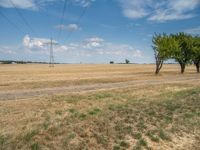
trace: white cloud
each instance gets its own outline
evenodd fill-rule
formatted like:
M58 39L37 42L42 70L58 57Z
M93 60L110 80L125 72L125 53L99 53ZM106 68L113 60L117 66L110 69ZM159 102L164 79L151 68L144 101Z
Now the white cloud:
M71 0L71 2L75 4L83 7L87 7L91 5L91 3L95 1L96 0Z
M23 44L25 47L32 48L44 48L42 47L46 46L46 44L51 42L51 40L50 39L40 38L30 38L29 35L25 35L25 37L23 39ZM55 44L57 44L57 42L53 40L52 42Z
M32 53L37 53L39 52L47 54L49 53L49 45L51 41L50 39L40 38L30 38L29 34L28 36L27 34L23 39L22 43L23 47L27 52ZM60 46L55 46L54 51L57 52L62 52L67 50L67 47L60 45L62 46L58 45ZM51 42L57 45L58 43L58 42L54 40Z
M133 53L133 57L143 58L141 57L143 57L143 55L141 50L137 50Z
M97 37L93 37L91 38L85 39L83 43L83 47L86 48L91 49L92 48L101 47L103 45L104 39Z
M0 7L8 8L12 8L16 7L22 9L37 10L41 7L53 2L56 2L56 0L42 0L38 1L32 0L10 0L12 1L8 0L1 0L0 3Z
M122 11L125 17L132 19L135 19L147 17L148 20L153 21L163 22L165 21L176 20L187 19L195 17L198 14L193 13L192 11L198 7L200 3L200 0L164 0L160 1L154 0L119 0L120 3L122 8Z
M33 0L12 0L12 1L17 8L26 9L36 9L37 7ZM0 3L1 8L2 7L9 8L13 8L14 7L11 2L10 0L1 0Z
M146 3L150 0L133 0L135 1L129 0L119 0L120 3L123 10L123 14L127 17L132 19L145 17L146 15L147 17L148 13L146 9L146 4L144 3Z
M139 50L129 45L123 44L118 44L107 42L102 38L98 37L93 37L85 39L83 41L74 43L70 43L65 45L59 45L54 47L54 52L60 55L68 52L72 55L85 57L100 56L126 58L126 57L141 58L143 57L142 51ZM23 44L25 48L29 50L31 52L37 52L39 51L48 53L48 47L43 43L49 42L49 39L37 38L32 38L32 39L27 35L26 35L23 40Z
M193 28L187 29L183 32L185 32L189 34L196 35L200 35L200 26L198 26Z
M91 37L93 38L88 38L84 40L87 42L103 42L104 40L104 39L97 37Z
M65 25L61 24L63 25L57 25L56 27L57 29L66 30L73 32L74 31L81 30L81 26L80 28L77 24L71 24Z
M142 51L137 49L136 49L130 45L122 44L118 44L110 43L106 42L103 47L102 47L98 49L97 48L97 53L101 55L105 55L114 56L121 58L127 58L125 57L134 58L142 58L143 56Z
M154 21L162 21L160 22L171 20L178 20L187 19L195 17L196 14L191 13L190 11L194 10L199 4L200 2L199 0L192 0L188 1L178 0L171 1L173 0L168 0L168 2L166 4L167 7L165 8L162 7L157 9L153 15L149 18L149 20Z
M16 52L12 50L12 48L5 46L0 46L0 53L5 54L11 55L15 55L16 53Z
M62 0L12 0L12 2L9 0L0 0L0 7L8 8L12 8L16 7L22 9L34 10L38 10L39 8L49 4L49 3L62 2L64 1ZM88 7L91 3L95 1L96 0L71 0L70 2L73 4L83 7ZM14 4L14 6L12 5ZM13 4L12 3L13 1Z
M120 44L108 42L103 39L104 38L96 37L92 37L90 38L86 38L79 42L64 44L66 45L58 45L54 46L54 51L55 61L58 62L67 62L71 63L76 62L97 62L101 63L104 62L110 62L108 61L113 60L116 62L124 62L125 59L133 60L137 61L138 60L142 60L144 57L142 51L130 45L126 44ZM44 61L48 61L49 59L49 46L45 45L44 43L51 41L49 39L41 38L31 38L30 36L26 35L22 40L22 44L18 46L8 47L4 47L4 51L0 46L0 52L2 55L1 54L0 58L25 60Z
M199 6L200 1L198 0L176 0L172 1L172 0L169 2L169 5L170 7L178 12L182 13L183 12L187 12L188 10L192 10L197 7L198 4Z
M169 11L159 11L161 10L157 11L155 15L151 16L152 17L148 18L148 20L153 21L163 22L173 20L178 20L189 19L195 17L195 15L193 14L185 14L173 13Z

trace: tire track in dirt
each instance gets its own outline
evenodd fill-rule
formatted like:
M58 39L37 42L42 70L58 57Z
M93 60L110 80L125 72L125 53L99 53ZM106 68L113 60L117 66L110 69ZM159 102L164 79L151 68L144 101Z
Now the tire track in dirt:
M84 92L88 92L104 90L118 89L122 88L135 87L146 86L163 84L174 83L188 83L200 81L200 77L197 75L190 77L175 77L177 78L168 77L161 79L144 80L123 82L113 83L107 83L84 85L71 86L59 87L50 88L34 89L20 90L0 91L0 101L11 100L23 99L28 98L42 96L48 95L52 95L62 93L66 94Z

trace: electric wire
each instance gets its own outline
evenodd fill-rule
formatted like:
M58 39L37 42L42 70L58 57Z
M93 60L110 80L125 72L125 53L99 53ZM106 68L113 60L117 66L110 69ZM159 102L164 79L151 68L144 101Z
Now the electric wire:
M63 10L62 11L62 15L60 21L60 25L59 23L60 27L59 28L58 39L60 39L62 27L61 26L63 25L65 14L67 4L68 0L65 0L64 3Z
M84 8L82 12L78 18L78 20L76 22L77 26L79 26L81 20L84 16L85 15L87 10L88 10L88 6L84 7ZM66 40L69 40L71 37L73 33L73 31L70 31L70 32L67 37Z
M29 28L32 33L37 34L35 32L26 19L23 15L19 10L15 4L14 4L12 0L9 0L12 5L20 18L21 18L24 23L27 27L28 28Z
M4 14L0 11L0 15L12 26L20 33L26 34L18 25L13 22Z

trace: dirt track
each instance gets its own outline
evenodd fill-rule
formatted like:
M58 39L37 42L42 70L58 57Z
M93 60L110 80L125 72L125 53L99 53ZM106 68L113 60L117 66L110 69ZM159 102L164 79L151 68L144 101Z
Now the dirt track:
M73 93L88 92L104 90L117 89L121 88L134 87L146 86L163 84L178 83L197 83L200 79L199 75L194 75L189 77L185 77L180 75L181 76L175 77L174 76L168 77L170 76L160 79L146 80L132 81L126 82L110 83L106 83L87 85L67 86L61 87L47 88L37 89L17 90L4 91L0 91L0 101L7 100L12 100L23 99L28 98L41 96L58 94L61 93L68 94Z

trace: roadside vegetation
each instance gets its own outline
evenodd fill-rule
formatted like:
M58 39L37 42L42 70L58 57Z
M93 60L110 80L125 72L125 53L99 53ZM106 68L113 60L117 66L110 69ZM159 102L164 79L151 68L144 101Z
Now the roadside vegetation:
M40 99L35 99L1 102L0 107L0 118L1 122L0 129L0 149L29 149L33 150L46 149L73 149L77 150L88 149L109 149L114 150L133 149L137 150L142 149L199 149L200 147L200 97L200 87L197 85L185 84L184 86L181 84L166 85L168 84L148 87L132 88L123 89L90 93L86 94L70 95L57 95L44 97Z

